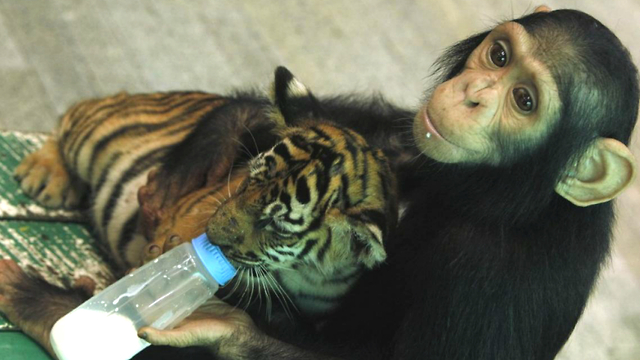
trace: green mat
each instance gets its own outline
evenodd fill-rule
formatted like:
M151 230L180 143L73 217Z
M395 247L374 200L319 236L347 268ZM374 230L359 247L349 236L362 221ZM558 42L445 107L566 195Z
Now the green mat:
M0 332L0 358L3 360L51 360L46 351L25 335L19 332L10 332L6 331L4 332Z
M12 175L13 171L24 156L38 148L45 139L45 134L0 131L0 259L13 259L24 269L38 274L46 280L59 286L70 287L78 276L88 276L96 280L100 289L113 280L113 275L106 263L104 253L97 242L91 235L83 223L83 215L79 212L47 209L40 206L22 193ZM6 358L4 348L18 349L6 344L5 339L10 339L3 331L19 330L0 316L0 359L32 359L21 352L13 357Z

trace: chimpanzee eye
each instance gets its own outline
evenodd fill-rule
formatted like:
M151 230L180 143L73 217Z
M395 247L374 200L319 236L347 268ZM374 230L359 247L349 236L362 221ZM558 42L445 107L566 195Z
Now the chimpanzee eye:
M499 67L504 67L507 63L508 60L507 53L503 46L499 43L495 43L491 48L489 54L491 62L495 65Z
M518 106L518 108L524 112L530 112L534 109L535 105L533 98L530 93L527 89L522 87L518 87L513 90L513 93L516 105Z

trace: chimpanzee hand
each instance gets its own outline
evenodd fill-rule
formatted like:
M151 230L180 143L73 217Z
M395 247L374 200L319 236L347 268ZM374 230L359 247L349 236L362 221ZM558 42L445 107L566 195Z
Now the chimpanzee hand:
M139 336L154 345L165 345L177 347L200 346L210 348L212 352L224 357L234 358L241 356L246 351L248 342L256 343L254 341L267 336L257 329L249 315L242 310L233 307L216 298L214 298L203 306L173 329L169 330L160 330L149 327L143 327L138 332Z

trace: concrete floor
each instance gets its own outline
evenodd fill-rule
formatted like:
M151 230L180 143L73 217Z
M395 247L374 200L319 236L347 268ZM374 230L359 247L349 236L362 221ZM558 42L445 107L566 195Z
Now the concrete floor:
M81 99L109 94L122 90L137 92L189 89L223 92L236 87L268 85L275 65L285 65L318 94L353 91L381 93L400 104L414 107L429 83L430 64L446 46L471 34L485 29L500 21L530 12L537 5L530 2L486 0L437 1L433 0L266 1L252 0L238 1L100 0L0 0L0 129L51 130L67 107ZM640 183L640 179L618 201L619 220L614 254L584 317L560 358L567 359L640 359ZM594 1L546 1L553 8L577 8L593 15L613 30L628 47L637 63L640 59L640 3L636 0L612 0L604 2ZM633 152L640 157L640 143L637 133Z

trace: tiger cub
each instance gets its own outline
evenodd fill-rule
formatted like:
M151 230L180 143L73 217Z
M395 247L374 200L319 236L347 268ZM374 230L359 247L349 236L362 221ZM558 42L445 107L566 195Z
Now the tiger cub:
M326 119L317 100L289 71L281 67L276 70L271 100L250 94L223 96L194 92L129 95L125 93L102 99L85 101L73 107L64 115L59 130L38 151L26 157L16 171L23 190L44 205L73 207L79 203L85 186L90 190L92 220L98 235L107 243L113 258L123 268L135 266L156 256L163 250L206 232L211 242L220 246L240 271L234 282L224 289L233 301L264 306L268 317L273 297L279 300L286 313L292 304L303 317L316 318L331 311L363 271L380 263L386 258L384 239L395 225L397 213L394 178L382 152L369 146L361 136ZM198 156L216 157L217 172L228 174L212 182L205 182L162 210L159 221L150 230L139 210L138 192L147 185L147 176L152 169L168 165L162 162L173 156L203 128L211 128L212 124L223 133L212 133ZM181 160L187 164L192 158L186 157Z

